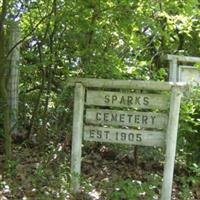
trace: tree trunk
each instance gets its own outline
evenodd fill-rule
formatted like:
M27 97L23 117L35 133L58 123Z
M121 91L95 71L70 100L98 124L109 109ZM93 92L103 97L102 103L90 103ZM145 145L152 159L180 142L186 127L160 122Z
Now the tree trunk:
M10 25L8 32L9 34L8 43L9 52L8 59L10 72L9 75L9 82L8 86L9 98L10 116L11 134L15 139L18 135L18 131L17 127L18 121L17 123L18 103L18 94L19 74L19 70L18 66L19 58L19 45L15 46L20 39L20 32L18 27L18 23L14 22Z
M1 75L0 84L0 93L2 100L2 107L3 123L4 133L3 131L4 142L4 146L6 158L6 162L7 161L11 159L11 141L10 116L8 96L7 87L6 87L9 70L8 65L6 53L6 43L5 30L3 30L3 27L1 27L0 32L0 77Z

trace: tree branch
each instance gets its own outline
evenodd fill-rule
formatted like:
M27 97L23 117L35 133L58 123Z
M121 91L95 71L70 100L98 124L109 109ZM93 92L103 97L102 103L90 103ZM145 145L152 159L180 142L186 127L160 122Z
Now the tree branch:
M35 26L28 34L24 36L25 37L20 40L8 51L7 56L9 56L15 48L26 40L37 28L44 20L52 15L53 11L53 10L48 14L46 15L42 18L41 19Z

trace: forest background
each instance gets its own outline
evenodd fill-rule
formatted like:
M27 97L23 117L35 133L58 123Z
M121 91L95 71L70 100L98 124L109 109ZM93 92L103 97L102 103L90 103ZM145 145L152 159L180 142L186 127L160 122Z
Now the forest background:
M85 144L83 154L83 169L82 192L76 197L71 194L69 183L70 175L69 168L73 103L73 88L65 88L66 82L69 77L78 77L167 81L169 72L169 62L164 59L167 54L186 55L200 57L200 0L164 0L160 1L140 0L133 1L129 0L40 0L19 1L9 0L0 0L0 69L1 79L0 84L1 102L0 163L0 198L15 199L136 199L159 199L163 163L160 161L163 155L162 149L151 149L131 147L126 147L122 145ZM173 199L200 199L200 155L200 106L199 102L200 92L198 87L189 99L184 99L181 108L176 160L173 195ZM9 111L8 82L10 78L8 60L9 52L20 46L20 60L17 65L20 73L19 86L18 133L12 136L14 141L9 141L9 118L11 111ZM8 48L9 28L14 24L19 26L21 34L20 39L11 49ZM10 149L6 153L5 149L8 144Z

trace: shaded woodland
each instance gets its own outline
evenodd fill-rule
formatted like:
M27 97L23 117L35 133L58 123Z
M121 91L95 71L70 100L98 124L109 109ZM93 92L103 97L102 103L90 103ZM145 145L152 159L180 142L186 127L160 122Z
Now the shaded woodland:
M70 162L74 93L74 87L66 87L69 78L104 78L108 79L168 81L169 73L169 63L164 57L169 54L200 57L200 0L164 0L160 1L138 0L133 1L129 0L40 0L0 0L0 120L0 199L22 200L83 199L127 200L142 199L159 199L163 172L164 152L162 148L155 148L126 145L84 142L82 157L82 176L80 177L82 188L80 194L74 195L70 188ZM189 98L183 98L180 115L172 199L183 200L200 200L200 91L198 87L191 93ZM200 64L196 62L195 66L200 70ZM11 96L14 91L16 96Z

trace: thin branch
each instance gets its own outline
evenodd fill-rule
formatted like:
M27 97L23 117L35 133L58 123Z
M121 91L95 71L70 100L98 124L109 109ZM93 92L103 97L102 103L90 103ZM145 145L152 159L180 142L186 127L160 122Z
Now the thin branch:
M28 34L23 37L25 38L23 38L16 43L9 51L7 54L7 57L10 55L15 48L26 40L37 28L44 20L52 15L53 11L50 12L50 13L46 15L42 18L41 19L35 26Z

